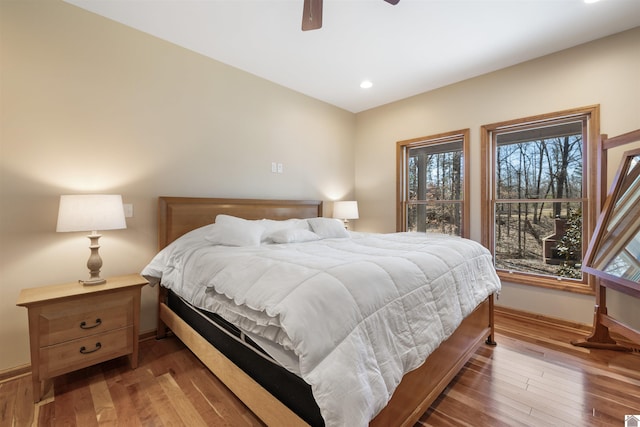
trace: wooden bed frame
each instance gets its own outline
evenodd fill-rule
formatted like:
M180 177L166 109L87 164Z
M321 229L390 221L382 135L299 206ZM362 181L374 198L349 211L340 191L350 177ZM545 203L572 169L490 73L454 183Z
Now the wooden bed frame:
M386 407L371 421L370 426L413 426L450 382L483 342L493 345L493 296L491 296L467 317L449 339L442 343L419 368L406 374ZM313 201L160 197L158 217L160 250L183 234L196 228L212 223L218 214L227 214L249 219L274 219L305 218L322 216L322 201ZM269 426L309 426L306 422L273 396L202 337L166 305L167 289L160 287L158 314L158 338L165 337L168 328L258 417Z

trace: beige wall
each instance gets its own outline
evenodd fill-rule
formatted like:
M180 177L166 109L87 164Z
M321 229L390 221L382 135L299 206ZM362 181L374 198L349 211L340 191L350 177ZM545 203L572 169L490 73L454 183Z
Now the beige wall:
M387 232L395 230L395 160L396 141L420 137L466 128L471 128L471 151L469 156L471 171L471 237L479 241L481 236L480 209L481 162L480 149L480 125L596 104L601 106L601 132L613 136L640 128L640 27L626 32L571 49L361 113L357 117L356 160L356 188L361 214L357 229L363 231L371 230ZM498 304L565 319L591 324L594 301L593 297L505 283ZM610 312L640 328L640 302L610 291L609 304ZM611 157L609 181L615 172L621 151L617 150Z
M329 200L354 197L354 115L59 1L1 1L1 106L2 110L0 153L0 338L0 370L29 363L26 309L14 306L20 289L87 278L88 239L81 233L55 233L59 194L99 192L122 194L125 202L134 204L134 217L127 220L128 229L103 233L101 253L104 261L103 276L139 272L156 250L156 198L161 195L311 199ZM141 331L155 329L155 289L144 288ZM283 174L271 174L271 161L284 163Z

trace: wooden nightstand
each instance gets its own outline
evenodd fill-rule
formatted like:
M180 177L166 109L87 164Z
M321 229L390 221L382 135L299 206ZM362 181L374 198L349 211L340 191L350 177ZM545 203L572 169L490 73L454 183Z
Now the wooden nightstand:
M38 402L42 396L42 382L49 378L125 355L129 355L131 365L134 370L138 364L139 323L141 288L148 283L144 278L137 274L109 278L105 284L92 286L85 286L77 282L22 290L16 304L28 308L33 391L34 401Z

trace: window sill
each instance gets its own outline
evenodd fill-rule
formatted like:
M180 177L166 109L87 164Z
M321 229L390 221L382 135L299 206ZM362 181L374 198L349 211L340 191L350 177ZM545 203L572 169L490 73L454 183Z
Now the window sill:
M522 273L513 273L503 270L497 270L497 274L501 280L512 283L533 286L562 291L587 295L595 295L595 289L587 282L581 282L568 279L565 280L535 275L530 275Z

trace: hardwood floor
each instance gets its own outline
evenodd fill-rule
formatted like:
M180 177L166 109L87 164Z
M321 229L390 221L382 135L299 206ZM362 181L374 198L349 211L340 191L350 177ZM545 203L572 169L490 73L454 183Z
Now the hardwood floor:
M624 415L640 414L640 354L586 349L570 345L568 341L586 335L586 331L566 325L555 325L498 312L496 318L498 347L482 346L445 391L415 426L624 426ZM140 361L138 369L131 371L126 357L58 377L49 383L44 400L37 404L32 403L31 381L28 375L0 383L0 426L198 426L263 426L261 422L249 411L174 337L160 341L150 339L140 343Z
M497 348L482 346L440 397L436 401L416 426L554 426L624 426L625 415L640 414L640 354L605 350L591 350L570 345L571 340L588 335L587 331L566 325L562 326L496 313Z

